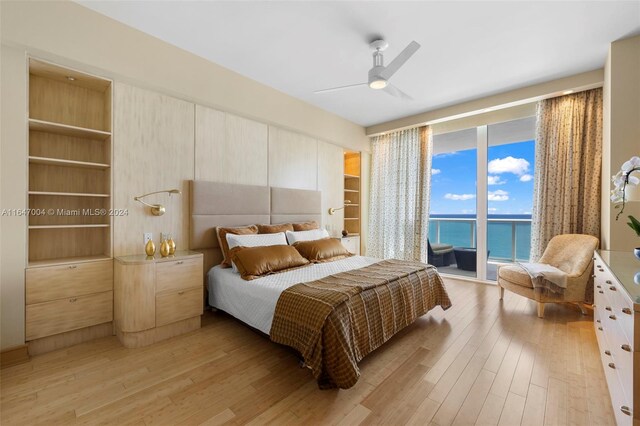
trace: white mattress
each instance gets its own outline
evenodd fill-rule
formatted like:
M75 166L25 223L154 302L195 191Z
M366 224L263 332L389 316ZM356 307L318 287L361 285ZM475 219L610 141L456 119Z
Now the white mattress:
M244 280L230 268L213 267L208 273L209 304L215 308L225 311L245 323L265 333L269 334L278 298L285 289L299 283L312 281L333 274L363 267L378 262L378 259L359 256L353 256L346 259L331 262L316 264L306 267L267 276L249 281Z

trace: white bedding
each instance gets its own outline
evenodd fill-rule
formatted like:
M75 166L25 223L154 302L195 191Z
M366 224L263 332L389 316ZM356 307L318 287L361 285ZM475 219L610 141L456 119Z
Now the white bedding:
M215 308L225 311L245 323L269 335L278 297L285 289L299 283L312 281L330 275L349 270L361 268L377 262L378 259L360 256L353 256L348 258L332 262L316 264L310 266L272 275L249 281L244 280L230 268L213 267L208 273L209 304Z

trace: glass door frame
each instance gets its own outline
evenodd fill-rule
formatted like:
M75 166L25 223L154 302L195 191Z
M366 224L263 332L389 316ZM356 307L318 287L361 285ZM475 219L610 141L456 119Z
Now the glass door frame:
M476 145L477 149L476 202L476 279L486 282L491 282L487 280L487 247L488 249L487 240L488 198L488 125L476 126L476 134L477 138Z

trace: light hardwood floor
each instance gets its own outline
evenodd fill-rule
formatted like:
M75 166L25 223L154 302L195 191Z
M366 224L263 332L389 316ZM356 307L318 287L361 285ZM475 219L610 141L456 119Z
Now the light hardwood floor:
M437 307L362 361L360 381L350 390L319 391L308 370L299 368L294 354L221 313L205 314L200 330L140 349L125 349L113 336L31 358L31 362L2 370L0 418L2 425L37 424L224 424L384 424L447 425L451 424L550 425L615 425L599 356L591 316L582 317L577 307L548 305L545 320L537 319L535 303L506 291L504 302L499 302L495 286L446 280L454 306L446 312Z

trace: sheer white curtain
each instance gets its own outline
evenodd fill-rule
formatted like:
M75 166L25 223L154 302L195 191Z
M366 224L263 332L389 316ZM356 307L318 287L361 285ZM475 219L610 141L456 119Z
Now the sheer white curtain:
M427 126L387 134L372 138L372 154L370 196L369 245L368 254L374 257L427 261L427 244L432 142L431 129Z

